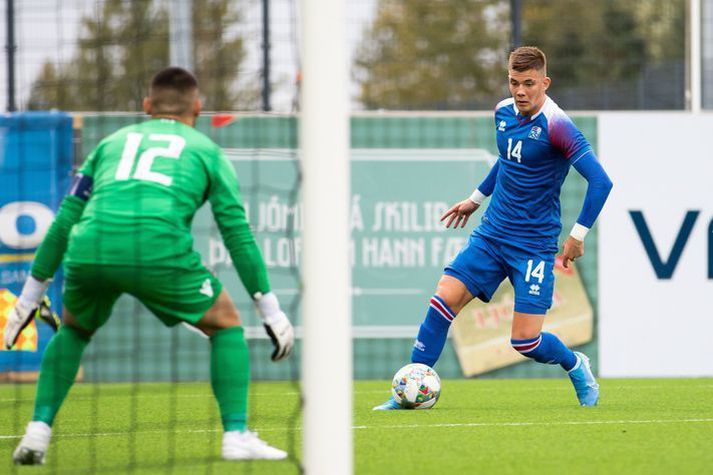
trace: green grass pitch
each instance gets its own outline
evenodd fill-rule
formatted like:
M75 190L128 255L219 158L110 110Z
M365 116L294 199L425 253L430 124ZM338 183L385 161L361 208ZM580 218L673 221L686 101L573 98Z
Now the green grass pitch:
M713 466L713 379L690 379L601 380L603 398L598 408L579 408L568 379L551 380L444 380L442 397L433 410L415 411L372 412L370 408L388 396L386 381L355 381L354 437L356 474L424 473L513 473L692 474L711 473ZM56 422L54 438L45 468L13 467L10 456L31 413L34 385L0 385L0 473L196 473L299 473L294 461L236 463L219 460L220 435L218 414L207 383L174 384L81 384L74 387ZM294 383L255 383L251 390L251 425L270 443L287 449L290 438L298 449L301 444L299 419L291 429L286 421L293 415L298 396Z

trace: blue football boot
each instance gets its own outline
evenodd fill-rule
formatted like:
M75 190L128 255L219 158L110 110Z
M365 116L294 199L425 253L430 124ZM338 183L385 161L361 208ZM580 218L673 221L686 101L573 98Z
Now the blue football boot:
M578 361L574 368L568 372L570 378L574 387L581 406L586 407L594 406L598 403L599 397L599 386L591 370L589 358L581 352L575 352Z
M374 407L373 408L374 411L393 410L398 410L403 409L400 405L394 398L393 396L392 396L385 402L381 404Z

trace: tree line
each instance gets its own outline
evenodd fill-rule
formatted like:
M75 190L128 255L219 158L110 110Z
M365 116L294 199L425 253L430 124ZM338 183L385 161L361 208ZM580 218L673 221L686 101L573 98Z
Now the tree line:
M358 86L357 100L367 109L433 110L488 109L506 93L505 68L510 42L510 0L375 0L376 14L366 27L352 66L352 79ZM608 106L596 97L619 97L622 105L632 104L631 94L680 94L685 56L685 0L522 0L522 43L540 46L548 55L548 73L553 79L553 88L576 104ZM167 2L155 0L134 1L106 0L96 14L83 17L76 53L70 61L59 66L48 60L33 84L29 104L33 109L57 108L67 110L139 110L151 74L169 63ZM259 105L257 80L243 79L242 68L246 55L245 40L235 33L234 25L240 24L242 3L228 0L194 0L193 18L195 71L200 83L206 110L255 110ZM671 74L678 75L664 85Z

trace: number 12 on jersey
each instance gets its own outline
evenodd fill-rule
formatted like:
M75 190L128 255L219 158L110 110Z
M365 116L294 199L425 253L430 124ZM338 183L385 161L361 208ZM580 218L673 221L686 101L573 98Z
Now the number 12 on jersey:
M521 162L522 140L518 140L513 147L513 138L508 138L507 156L508 160L512 160L511 156L512 157L516 157L518 163L522 163Z
M131 174L140 145L144 138L144 134L132 132L127 134L125 145L115 175L115 180L127 180L131 178L138 180L149 181L159 183L165 186L170 186L172 182L172 177L150 170L156 157L178 159L185 145L185 139L177 135L169 134L149 134L148 141L169 142L167 147L149 147L140 155L132 178Z

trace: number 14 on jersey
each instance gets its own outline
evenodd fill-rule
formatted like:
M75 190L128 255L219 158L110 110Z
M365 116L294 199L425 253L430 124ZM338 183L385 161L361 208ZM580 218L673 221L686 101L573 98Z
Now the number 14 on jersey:
M507 156L508 160L512 160L511 156L516 159L518 163L521 163L522 140L518 140L513 147L513 138L508 138Z

